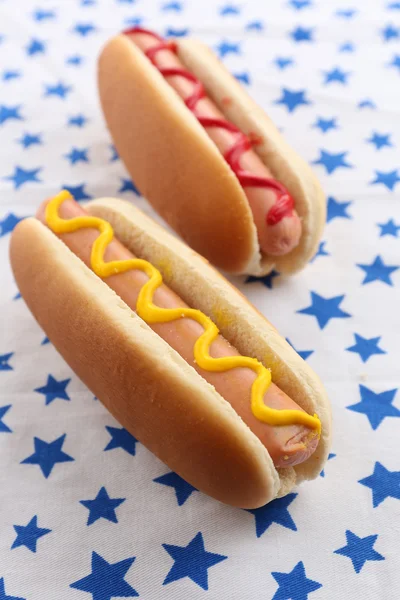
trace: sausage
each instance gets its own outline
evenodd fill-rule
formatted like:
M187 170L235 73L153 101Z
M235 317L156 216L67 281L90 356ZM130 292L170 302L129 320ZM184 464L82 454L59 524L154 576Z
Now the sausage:
M315 431L303 425L291 425L276 427L264 423L255 418L251 410L250 399L251 387L256 375L251 369L239 368L224 372L211 372L199 368L195 362L193 352L195 342L203 332L202 325L191 319L183 318L174 322L150 324L151 328L174 349L205 379L228 401L243 420L266 447L275 465L281 467L297 464L307 459L316 448L318 441ZM148 279L145 273L140 270L131 270L126 272L107 277L105 281L134 312L140 289ZM60 239L90 268L91 249L94 241L99 235L96 229L81 229L74 232L59 235ZM303 410L272 382L264 398L264 403L272 408ZM154 294L154 303L158 306L165 308L188 307L177 295L163 283ZM134 258L133 254L115 238L106 249L105 261ZM210 355L214 357L231 356L240 354L220 334L210 347ZM64 202L59 209L60 216L66 219L87 214L78 203L71 199ZM36 217L45 224L45 201L38 210Z
M258 187L257 183L251 183L249 179L266 178L270 179L274 177L251 147L251 142L244 135L239 133L243 140L244 146L239 150L240 158L230 151L238 138L238 133L232 125L233 131L217 126L205 124L207 133L233 168L236 167L249 174L242 182L253 216L257 231L259 244L263 253L276 256L285 255L298 245L302 228L300 218L295 210L290 210L283 217L277 204L277 192L281 188L286 191L278 182L275 190L270 187ZM160 43L160 38L156 35L139 28L126 32L130 39L144 52L148 52L148 56L156 67L160 69L184 69L184 65L172 50L173 46L166 44L166 48L161 51L153 52ZM214 119L224 119L224 116L216 106L206 95L195 101L193 108L189 106L199 119L209 119L209 123ZM168 82L185 101L189 98L195 89L196 83L194 76L188 78L180 75L165 75ZM290 198L286 192L286 199Z

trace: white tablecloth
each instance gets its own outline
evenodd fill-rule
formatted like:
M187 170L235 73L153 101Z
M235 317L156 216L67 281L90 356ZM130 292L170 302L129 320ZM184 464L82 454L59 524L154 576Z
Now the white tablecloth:
M186 600L203 598L245 600L399 599L400 593L399 561L400 507L400 400L396 391L399 384L400 183L400 28L400 3L389 0L313 0L220 2L187 0L63 0L4 0L0 2L0 454L0 600L108 600L115 597ZM265 508L249 512L223 506L189 487L123 430L65 364L34 321L17 290L7 261L10 232L19 219L33 213L41 201L66 186L80 199L106 195L123 197L152 212L136 194L122 163L115 155L99 109L95 80L96 57L105 39L132 23L140 23L165 35L195 35L211 45L282 129L290 142L314 167L328 196L328 222L317 258L294 279L274 274L259 280L241 278L234 281L319 373L331 397L335 426L333 452L322 476Z

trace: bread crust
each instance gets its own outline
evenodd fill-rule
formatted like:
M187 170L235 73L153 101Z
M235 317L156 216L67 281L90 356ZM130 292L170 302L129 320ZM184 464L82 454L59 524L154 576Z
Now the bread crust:
M217 266L231 273L263 275L275 268L284 273L293 273L303 268L316 251L326 217L325 198L319 184L308 165L288 145L272 122L206 46L194 40L176 40L179 58L204 84L208 93L223 113L245 133L256 133L263 143L254 149L277 178L284 184L295 199L296 209L302 221L302 235L299 246L284 257L261 256L252 214L246 196L235 175L201 125L158 71L126 35L118 35L110 40L103 49L98 62L98 79L100 98L106 121L118 151L128 170L143 194L164 219L187 243ZM229 105L221 101L227 97L231 98Z
M31 218L21 222L13 232L10 249L11 264L20 290L34 316L68 364L119 421L127 429L172 469L197 488L225 503L244 508L255 508L289 492L296 483L316 477L321 470L329 452L331 432L330 409L323 387L314 373L262 315L205 260L129 203L111 198L94 201L85 206L90 213L109 220L118 238L135 254L150 261L162 272L165 282L187 302L212 317L223 334L240 352L257 358L272 368L273 380L302 407L309 412L317 412L322 422L322 436L316 451L307 461L294 467L276 470L266 449L225 400L163 340L152 331L120 298L39 221Z

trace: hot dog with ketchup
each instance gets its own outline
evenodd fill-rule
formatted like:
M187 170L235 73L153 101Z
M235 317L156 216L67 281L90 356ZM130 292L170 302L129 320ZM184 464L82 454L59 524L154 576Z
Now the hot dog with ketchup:
M101 102L106 120L118 151L139 189L166 221L194 248L219 267L234 273L265 274L275 267L282 273L290 273L301 269L316 251L325 218L325 203L321 189L310 169L287 145L278 131L268 118L207 48L191 40L164 40L156 34L143 28L135 27L110 40L100 55L98 77Z
M66 191L42 205L35 218L22 221L14 231L11 244L11 263L21 292L36 319L73 369L124 426L167 464L196 487L227 503L248 508L259 506L289 491L295 482L314 477L321 471L329 449L330 433L329 405L319 380L275 330L238 292L198 255L128 204L114 199L94 201L83 210Z

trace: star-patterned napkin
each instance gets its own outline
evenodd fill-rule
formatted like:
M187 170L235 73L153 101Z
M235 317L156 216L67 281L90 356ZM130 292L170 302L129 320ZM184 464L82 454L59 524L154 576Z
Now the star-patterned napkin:
M236 0L69 0L1 0L0 5L0 497L0 600L109 600L113 598L247 600L396 600L400 597L399 554L400 482L399 316L400 254L400 119L400 3L392 0ZM105 127L96 93L96 58L103 43L116 32L138 23L168 37L194 35L210 45L254 98L264 107L296 150L312 165L327 194L327 225L317 255L300 275L289 279L275 271L263 278L245 277L231 279L274 324L321 377L331 398L334 418L334 446L321 476L261 509L245 511L224 506L203 495L160 462L118 424L69 369L32 318L14 282L8 262L9 235L21 218L33 214L41 201L66 187L78 201L101 196L120 196L153 214L124 169Z

